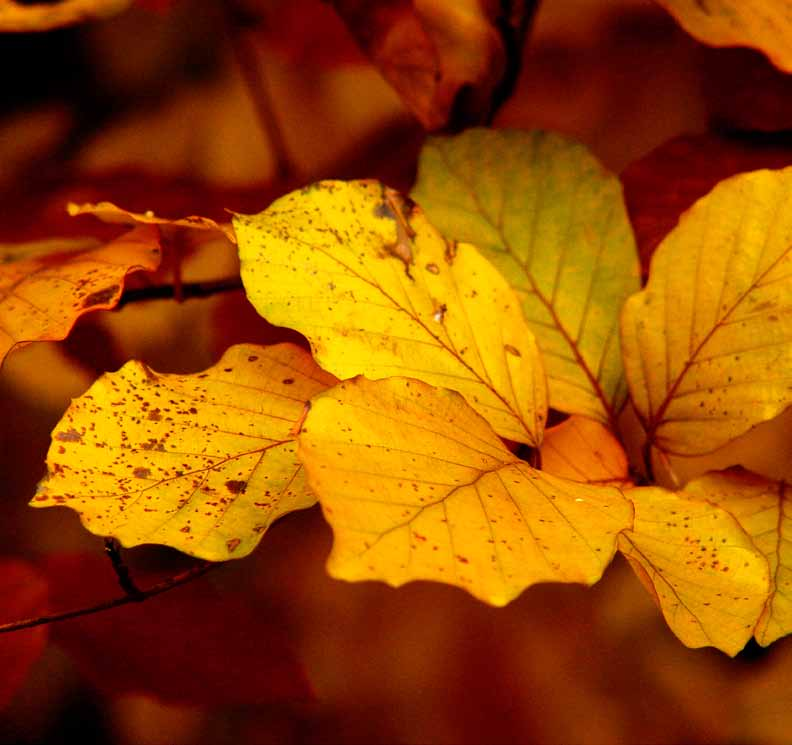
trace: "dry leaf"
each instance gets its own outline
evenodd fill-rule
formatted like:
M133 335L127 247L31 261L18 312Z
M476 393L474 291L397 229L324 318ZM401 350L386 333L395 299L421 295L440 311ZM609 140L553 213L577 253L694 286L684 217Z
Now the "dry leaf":
M341 384L314 399L299 438L299 453L312 487L334 532L334 543L327 570L335 577L348 580L381 579L394 587L419 578L452 584L493 605L505 605L531 584L546 581L596 583L613 556L617 533L631 524L631 508L618 489L574 483L536 470L510 453L485 421L456 392L432 387L419 381L402 378L372 381L359 377Z
M628 299L622 314L622 343L629 390L650 444L670 453L693 455L712 451L759 423L775 417L792 402L792 213L788 209L792 186L792 168L779 171L759 171L727 179L692 207L654 253L647 288Z
M13 348L35 341L62 340L67 336L78 319L87 312L113 308L121 297L126 275L139 270L155 271L160 263L159 233L154 226L141 226L101 247L85 251L66 251L46 254L0 264L0 363Z
M634 240L616 177L605 171L583 146L551 133L475 129L453 138L431 138L422 151L414 197L425 207L428 217L446 237L474 243L492 261L521 297L525 316L540 346L548 376L550 404L553 408L594 418L616 429L615 420L627 393L619 351L618 320L622 302L639 288L639 271Z
M375 182L323 182L281 198L258 216L236 216L233 222L239 245L242 278L250 301L270 323L295 328L308 338L318 364L343 379L362 373L373 379L403 374L456 390L504 437L531 445L540 444L546 416L545 378L533 336L523 320L517 298L502 277L472 246L444 241L418 208L400 203L400 196Z
M311 506L315 501L308 491L296 456L293 429L302 418L307 400L336 381L318 368L305 351L289 343L270 347L240 345L230 348L217 364L203 373L190 375L156 374L140 362L130 361L120 371L102 376L83 396L73 402L54 431L47 461L49 471L31 503L34 507L66 506L78 511L85 526L95 534L115 536L126 547L150 542L170 546L194 556L215 561L242 557L252 552L271 523L284 514Z

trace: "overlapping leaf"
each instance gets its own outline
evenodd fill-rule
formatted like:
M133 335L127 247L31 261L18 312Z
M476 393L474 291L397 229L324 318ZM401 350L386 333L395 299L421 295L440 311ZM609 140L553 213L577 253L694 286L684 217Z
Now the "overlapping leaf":
M42 4L38 3L29 4L12 0L0 0L0 32L38 32L111 16L123 11L131 4L133 0L62 0L58 2Z
M312 486L334 531L334 547L327 566L333 576L349 580L379 579L395 586L417 579L435 580L458 586L492 605L504 605L531 584L550 580L591 584L597 581L613 555L617 533L631 523L631 508L618 489L570 482L534 469L508 452L489 425L456 392L435 388L419 381L397 377L374 382L361 377L344 382L316 398L299 437L299 452Z
M626 372L633 401L646 430L649 442L668 452L691 455L712 451L760 422L774 417L792 403L792 213L788 208L792 187L792 169L747 173L724 181L691 208L654 254L647 288L628 299L622 315L622 339Z
M402 374L456 390L506 438L538 446L546 418L546 385L538 351L520 310L518 299L498 272L471 245L448 242L428 223L420 209L404 204L399 196L376 182L324 182L281 198L260 215L235 217L244 286L253 305L271 323L294 328L308 337L319 365L344 379L361 373L373 379Z
M48 457L48 473L31 505L41 507L63 505L77 510L89 531L118 538L126 546L157 542L212 561L249 555L269 525L282 514L311 506L315 502L305 485L293 435L308 399L336 381L318 368L305 351L288 343L271 347L240 345L230 348L215 366L198 375L158 375L140 362L129 362L120 371L104 375L80 398L75 400L55 429Z
M562 411L586 415L615 427L615 418L626 394L619 348L618 317L624 299L639 288L639 271L634 241L617 178L606 172L584 147L551 133L472 129L455 138L430 139L421 154L418 181L412 195L425 207L428 216L446 237L473 242L501 271L522 298L525 316L541 348L548 376L551 406Z
M747 46L759 49L778 67L787 72L792 72L792 17L788 0L705 0L655 0L667 9L689 33L707 44L715 46Z
M617 438L602 423L577 415L573 415L562 423L547 430L541 447L542 469L547 472L573 481L624 486L629 484L629 466L626 454Z
M731 655L738 653L751 637L768 597L770 578L766 559L756 550L751 539L729 513L705 502L695 502L656 486L629 490L626 495L633 500L635 511L634 527L619 535L619 550L625 555L641 580L658 603L668 624L683 643L690 647L714 646Z
M120 299L126 274L140 270L153 271L159 266L161 257L157 229L152 226L141 226L105 245L91 250L49 253L0 264L0 363L13 348L35 341L64 339L80 316L87 312L114 307Z
M682 495L691 500L716 504L731 514L751 538L756 548L767 558L771 578L770 595L756 627L755 637L763 647L792 632L792 507L790 503L789 485L784 482L772 481L745 471L736 469L706 475L687 484Z

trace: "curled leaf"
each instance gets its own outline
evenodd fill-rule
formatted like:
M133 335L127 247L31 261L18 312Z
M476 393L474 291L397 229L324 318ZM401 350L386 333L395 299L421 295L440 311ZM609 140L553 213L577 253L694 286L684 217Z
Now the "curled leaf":
M509 452L487 423L457 393L401 377L372 382L360 377L344 382L315 398L299 439L299 455L335 537L327 568L334 577L350 580L378 579L395 586L423 578L458 586L491 605L505 605L531 584L544 581L596 583L613 556L617 533L631 523L631 508L617 489L576 483L535 470Z
M633 402L647 434L648 442L665 451L685 455L709 453L761 422L775 417L792 403L792 215L787 208L792 190L792 168L778 171L761 171L740 175L722 182L690 209L654 253L647 287L627 300L622 315L622 340L627 377Z
M271 323L297 329L309 339L318 364L343 379L360 373L372 378L406 375L456 390L504 437L537 446L541 441L547 409L544 373L535 341L522 316L516 296L498 272L471 245L448 242L430 225L419 208L406 204L400 196L375 182L324 182L283 197L258 216L236 216L233 223L238 239L243 283L252 305Z
M154 271L159 266L161 257L158 232L154 226L141 226L103 246L91 250L49 253L0 264L0 363L13 348L36 341L62 340L67 336L78 319L87 312L113 308L121 298L125 277L130 273L141 270Z
M750 538L729 513L709 503L691 501L678 494L656 487L644 487L625 492L635 507L634 527L619 535L619 549L629 561L639 578L658 603L670 628L685 645L691 647L714 646L732 656L739 652L750 638L767 600L769 589L769 574L766 560L755 548Z
M618 336L619 311L624 300L639 287L639 269L633 237L617 178L606 171L583 146L551 133L473 129L455 137L430 139L422 151L414 197L425 207L428 217L446 237L473 243L492 261L520 296L525 317L540 347L548 377L550 405L561 411L586 415L616 428L615 419L626 395Z
M202 373L190 375L157 374L138 361L128 362L120 371L102 376L83 396L73 402L54 431L47 460L48 474L31 504L36 507L67 506L77 511L86 527L96 534L114 536L126 547L147 543L161 543L200 558L216 561L246 556L254 549L271 523L284 514L311 506L315 501L307 489L300 465L295 456L294 428L301 419L307 400L336 381L318 368L305 351L289 343L270 347L240 345L230 348L216 365Z

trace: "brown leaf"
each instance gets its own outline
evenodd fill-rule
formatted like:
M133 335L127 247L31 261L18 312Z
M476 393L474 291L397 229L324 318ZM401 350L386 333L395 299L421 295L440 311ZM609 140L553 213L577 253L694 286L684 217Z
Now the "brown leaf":
M52 341L65 339L80 316L90 311L113 308L122 295L125 278L129 273L140 270L152 271L158 268L161 258L158 229L152 226L141 226L108 244L92 250L76 252L61 252L0 264L0 363L13 348L37 341Z

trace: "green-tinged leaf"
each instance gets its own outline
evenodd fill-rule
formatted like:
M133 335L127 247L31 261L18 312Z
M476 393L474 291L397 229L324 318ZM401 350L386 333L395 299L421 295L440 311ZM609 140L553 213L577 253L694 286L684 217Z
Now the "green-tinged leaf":
M316 503L305 485L302 469L296 457L294 434L309 399L336 381L318 368L306 351L288 343L269 347L240 345L230 348L216 365L197 375L156 374L143 364L132 360L117 372L104 375L82 396L74 401L54 431L48 457L48 473L31 505L38 507L65 505L77 511L86 527L94 533L117 537L125 547L151 542L170 546L194 556L214 561L245 556L255 548L265 530L277 517Z
M771 579L771 593L756 628L755 636L760 645L767 646L779 638L792 632L792 507L788 484L767 479L740 469L735 469L706 475L687 484L682 494L689 499L716 504L731 514L751 538L755 546L768 560Z
M622 315L622 345L631 396L651 444L667 452L688 455L709 453L762 421L773 418L792 403L792 212L789 208L792 191L792 168L778 171L758 171L726 179L685 213L679 223L654 252L647 288L628 299Z
M430 220L449 238L473 242L496 265L522 298L524 313L542 351L549 382L550 405L562 411L590 416L615 428L615 420L626 394L619 348L618 317L624 299L639 288L639 267L633 234L627 217L618 178L607 172L583 146L551 133L473 129L455 137L429 139L422 152L414 198L422 204Z
M678 494L656 487L632 489L624 494L633 501L635 512L634 527L619 536L619 550L625 555L641 580L658 603L669 626L685 645L691 647L714 646L730 655L736 655L751 637L768 597L770 580L767 562L754 546L750 538L729 513L711 504L691 501Z
M613 556L617 533L631 524L631 507L616 488L576 483L538 471L509 452L486 422L457 393L401 377L372 382L359 377L339 385L314 399L299 438L299 455L306 468L309 481L334 532L334 546L327 567L334 577L349 580L381 579L394 587L418 579L438 581L461 587L483 601L499 606L506 604L528 586L541 581L596 583Z
M427 221L419 208L406 204L399 195L376 182L323 182L280 199L258 216L239 216L234 219L246 292L254 307L271 323L296 329L308 338L318 364L344 379L360 374L376 379L400 374L459 391L501 436L535 446L540 444L546 416L546 383L537 347L521 313L516 296L495 269L470 245L447 242Z

